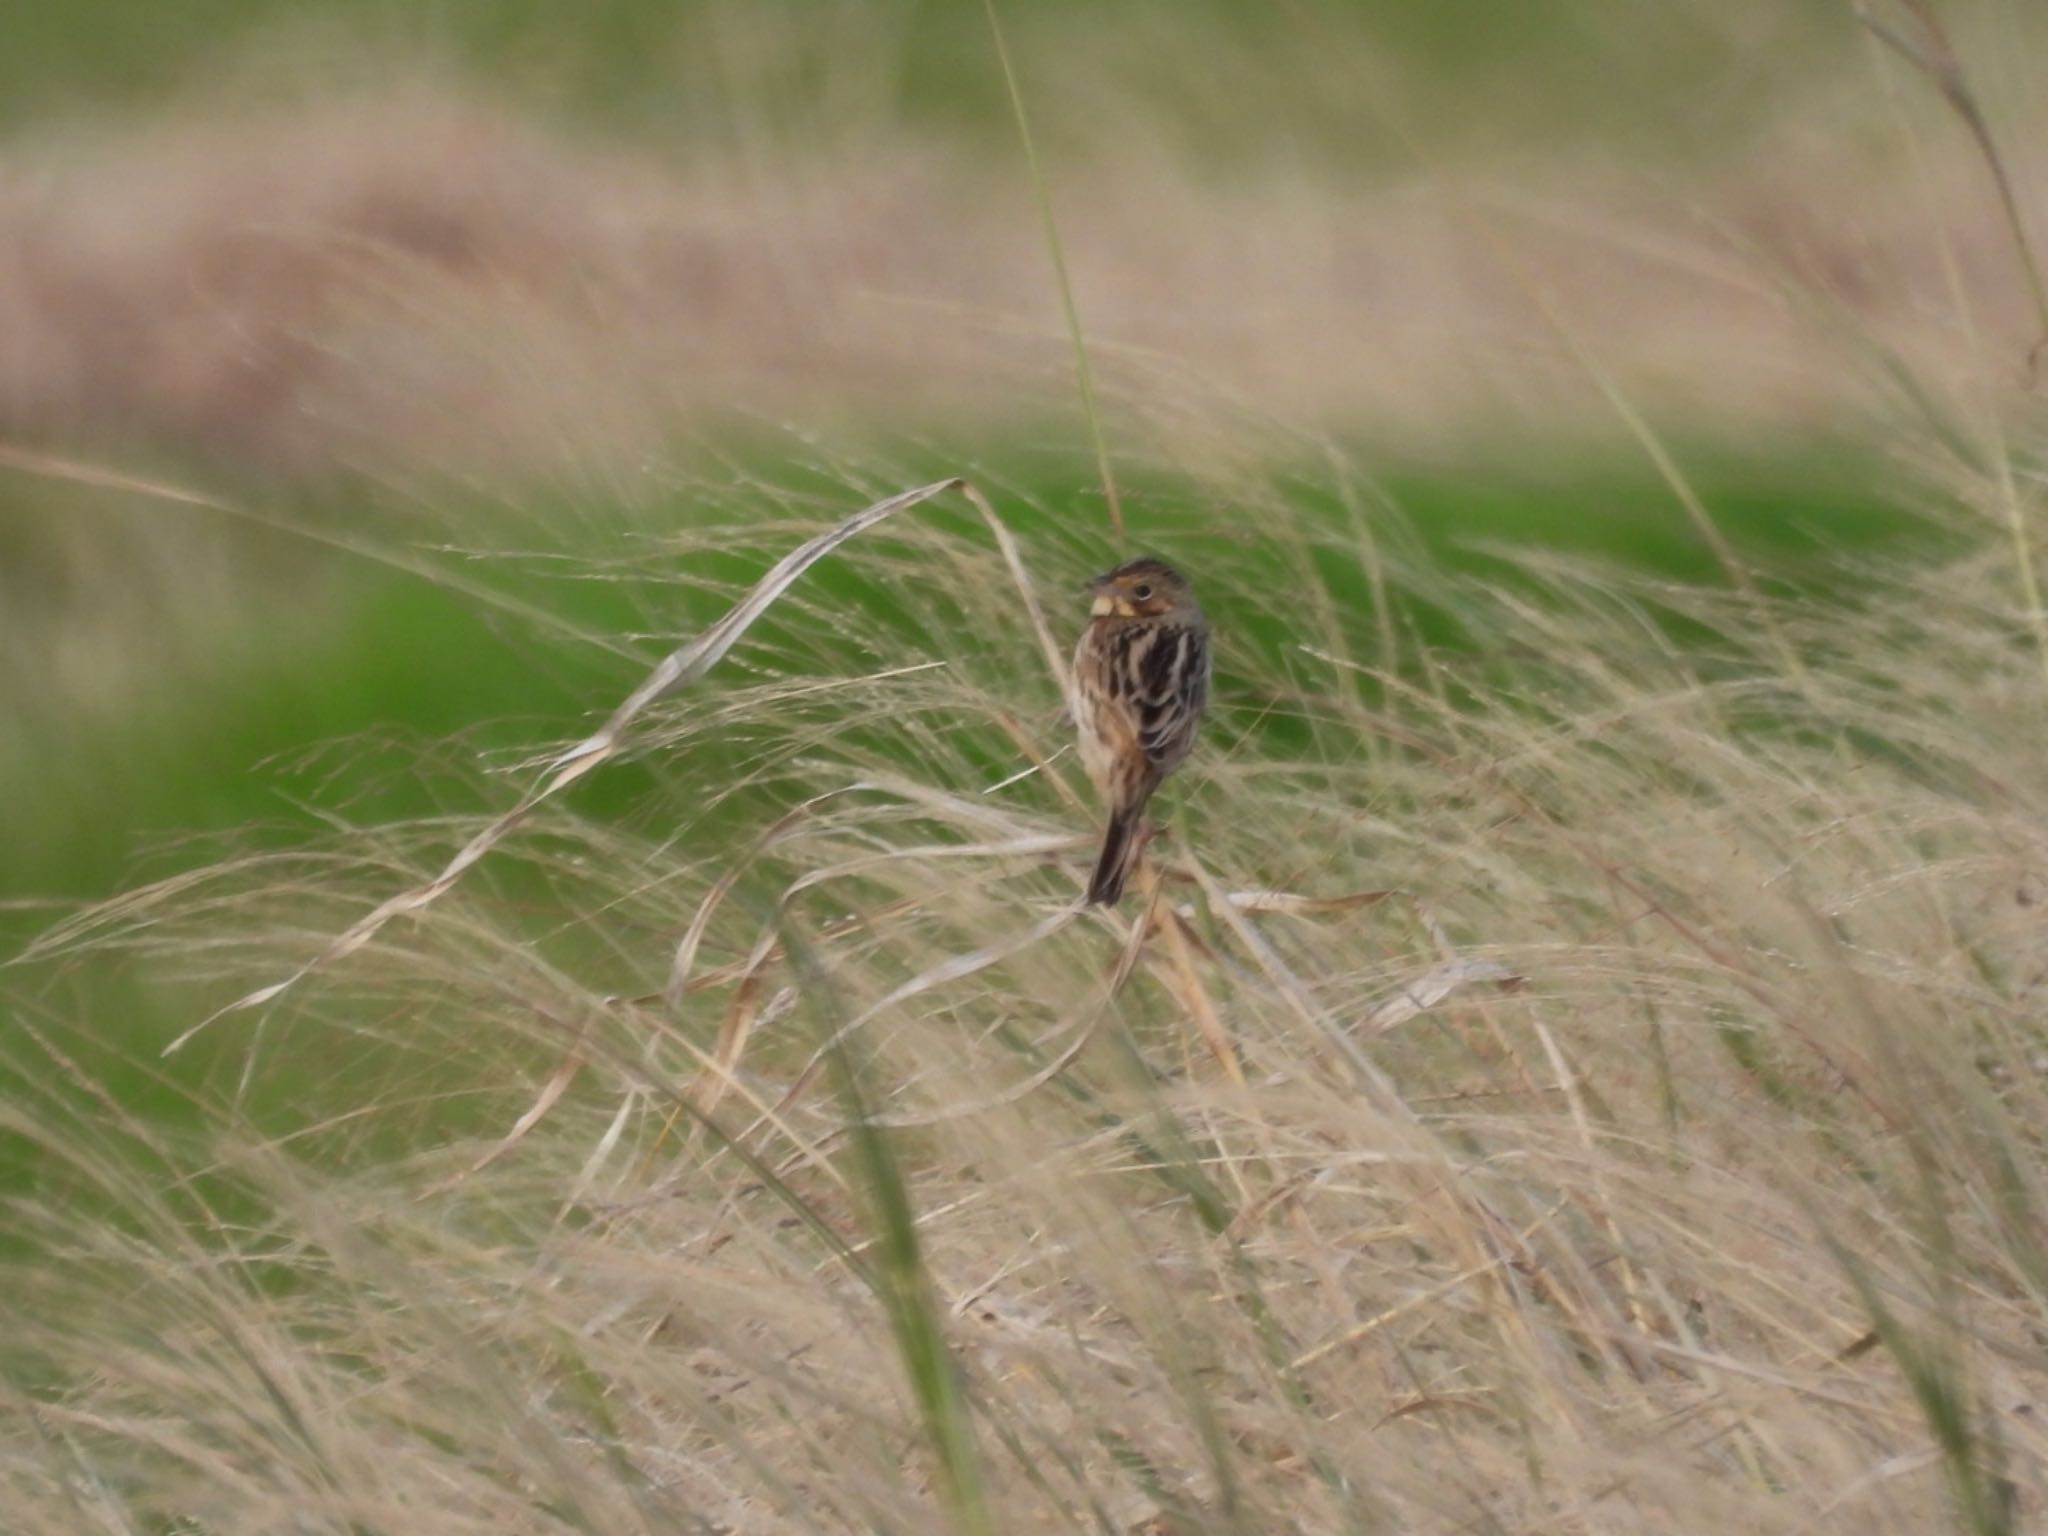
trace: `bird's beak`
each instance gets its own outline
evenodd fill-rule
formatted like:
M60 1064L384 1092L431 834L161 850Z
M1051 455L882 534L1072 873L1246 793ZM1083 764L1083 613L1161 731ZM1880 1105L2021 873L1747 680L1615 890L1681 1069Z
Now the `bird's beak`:
M1087 589L1092 595L1091 612L1092 616L1103 616L1114 613L1113 588L1110 576L1104 575L1093 579L1087 583Z

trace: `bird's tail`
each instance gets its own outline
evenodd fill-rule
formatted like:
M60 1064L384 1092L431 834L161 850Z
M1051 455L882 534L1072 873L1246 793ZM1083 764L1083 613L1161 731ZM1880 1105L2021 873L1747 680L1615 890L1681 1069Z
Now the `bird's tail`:
M1112 812L1085 901L1091 905L1114 905L1120 900L1128 877L1142 853L1144 839L1139 835L1143 824L1144 805Z

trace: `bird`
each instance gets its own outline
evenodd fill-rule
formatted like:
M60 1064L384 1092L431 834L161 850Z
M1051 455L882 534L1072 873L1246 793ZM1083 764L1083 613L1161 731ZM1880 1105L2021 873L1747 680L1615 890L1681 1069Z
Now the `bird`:
M1107 828L1086 896L1086 905L1116 905L1143 848L1143 812L1156 789L1188 757L1209 696L1211 669L1208 627L1186 577L1162 560L1148 555L1125 562L1088 583L1092 614L1079 639L1073 658L1070 709L1076 726L1080 759L1108 813Z

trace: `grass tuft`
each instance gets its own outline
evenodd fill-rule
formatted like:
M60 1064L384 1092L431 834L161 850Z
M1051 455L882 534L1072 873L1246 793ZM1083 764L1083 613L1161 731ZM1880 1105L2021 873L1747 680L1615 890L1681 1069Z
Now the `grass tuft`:
M548 754L520 809L335 826L320 842L226 859L55 923L5 973L24 1031L4 1046L10 1160L35 1172L9 1205L0 1480L25 1529L279 1529L483 1531L1526 1528L2023 1530L2048 1488L2048 1446L2036 1421L2048 1087L2037 997L2048 791L2024 710L2037 676L2012 622L2015 577L1985 529L1811 592L1693 586L1550 559L1499 582L1451 573L1285 480L1221 559L1189 547L1222 640L1215 723L1174 788L1152 888L1118 914L1077 908L1092 819L1062 739L1058 599L1092 568L1086 541L1047 506L929 483L838 521L756 482L680 542L606 572L652 608L686 595L708 622L587 735ZM70 984L88 973L214 1025L168 1062ZM1264 628L1275 572L1310 583L1311 638ZM440 799L487 807L501 780L448 760ZM1456 651L1410 639L1424 604L1477 642ZM114 1090L147 1060L157 1088Z

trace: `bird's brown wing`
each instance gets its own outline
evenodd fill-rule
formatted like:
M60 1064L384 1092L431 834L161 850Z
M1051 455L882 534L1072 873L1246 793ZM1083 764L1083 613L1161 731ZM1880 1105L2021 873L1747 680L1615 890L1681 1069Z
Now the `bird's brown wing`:
M1206 635L1200 628L1188 625L1169 625L1150 630L1144 642L1132 645L1126 653L1126 697L1133 711L1138 742L1147 759L1162 776L1187 756L1208 697L1210 663Z

